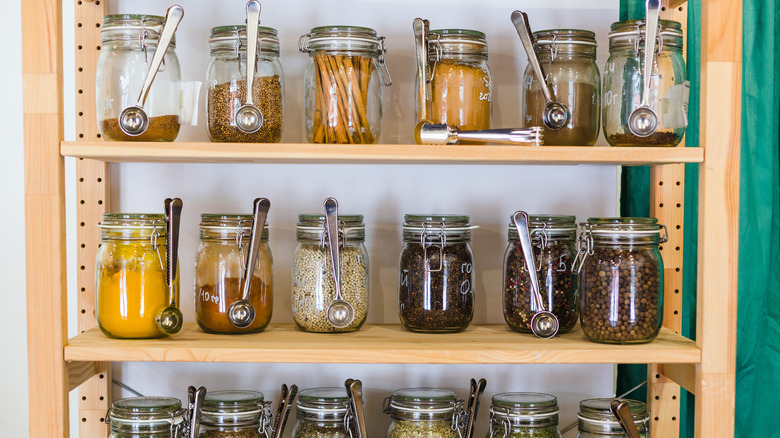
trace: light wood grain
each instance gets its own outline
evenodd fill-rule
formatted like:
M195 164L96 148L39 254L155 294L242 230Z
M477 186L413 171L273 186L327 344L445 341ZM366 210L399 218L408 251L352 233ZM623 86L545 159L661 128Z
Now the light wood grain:
M78 388L88 380L97 374L96 362L68 362L69 390L73 390Z
M304 144L262 144L193 142L156 143L136 142L64 142L60 150L63 155L117 162L129 161L142 162L206 162L225 163L248 162L283 163L402 163L471 164L659 164L703 161L702 149L696 148L628 147L571 147L549 146L538 147L485 145L481 146L447 146L392 144L368 145Z
M578 326L573 332L548 340L510 331L505 325L474 326L460 334L423 334L409 332L397 325L366 325L357 332L340 334L319 334L302 332L290 324L273 324L263 333L237 336L212 335L204 333L194 324L185 324L182 332L170 338L149 340L124 340L110 339L95 329L71 339L65 349L65 359L71 361L193 361L216 362L405 363L641 363L653 361L676 363L697 363L701 354L693 342L664 329L657 340L648 344L616 346L588 342Z
M695 392L696 383L695 366L691 364L664 364L661 370L662 374L672 380L679 386L694 394Z

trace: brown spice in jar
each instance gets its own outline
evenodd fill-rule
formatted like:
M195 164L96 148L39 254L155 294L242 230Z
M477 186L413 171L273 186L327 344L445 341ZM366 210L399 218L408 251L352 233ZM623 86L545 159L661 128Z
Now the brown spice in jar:
M104 139L118 141L166 141L171 142L175 140L178 135L180 127L179 119L178 115L166 115L162 116L150 117L147 129L141 134L137 136L131 136L124 133L121 129L117 118L101 120L100 124L100 130Z
M490 78L487 71L479 67L460 62L448 60L440 60L434 63L431 84L431 100L428 111L429 117L433 123L442 123L463 130L481 130L490 128L491 102Z
M230 305L242 298L244 282L242 278L224 278L223 282L214 285L210 284L203 285L196 291L195 304L198 325L206 332L220 334L256 333L265 329L270 321L272 310L272 303L271 284L263 282L259 276L255 275L251 283L249 300L255 311L255 318L252 324L244 328L238 328L229 321L227 314Z
M207 101L208 123L208 130L211 141L216 142L246 142L269 143L278 142L281 138L283 115L283 97L281 81L278 75L254 78L252 94L254 103L260 110L263 116L263 123L259 130L253 133L245 133L236 126L235 115L239 108L246 103L246 80L228 82L209 88Z
M544 128L544 144L560 146L593 146L597 140L599 129L599 107L597 103L597 88L590 83L557 83L555 91L555 99L567 106L570 112L570 119L565 126L557 130ZM546 101L541 90L537 85L534 90L530 92L526 89L526 101L524 122L526 127L544 126L543 117L543 111L546 105Z
M655 133L647 137L641 137L630 134L615 134L608 136L609 143L614 146L676 146L681 140L681 136L673 132L656 131Z

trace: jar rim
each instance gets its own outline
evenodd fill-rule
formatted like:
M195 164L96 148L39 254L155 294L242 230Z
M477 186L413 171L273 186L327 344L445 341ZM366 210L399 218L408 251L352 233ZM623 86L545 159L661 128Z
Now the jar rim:
M324 229L326 225L326 215L321 213L298 214L298 228L305 227L316 227ZM364 227L364 216L359 214L338 214L337 219L340 222L344 223L345 227L352 228L357 228Z
M392 394L392 401L402 403L411 403L422 406L430 405L432 407L443 404L450 404L456 400L456 394L453 390L427 387L416 387L412 388L405 388L394 390Z
M238 40L245 43L247 38L246 33L246 25L226 25L212 28L209 43L223 42L229 42ZM279 44L278 33L276 29L270 27L258 26L258 42L261 51L270 51L278 53L278 49L274 50L274 46ZM212 51L215 49L212 46Z
M309 403L317 405L334 405L339 406L348 403L349 399L345 389L338 387L317 387L315 388L310 388L299 391L298 396L299 402Z
M658 223L658 218L642 217L592 217L580 225L593 234L629 233L632 234L656 234L664 227Z
M405 214L403 228L409 228L422 227L423 224L434 223L439 224L444 228L459 227L470 226L470 218L468 215L448 214Z
M182 416L185 410L183 408L180 400L172 397L150 396L143 396L141 397L131 397L119 399L114 401L107 415L109 420L116 420L122 422L148 422L153 423L162 421L175 423L182 421Z
M159 20L161 25L165 20L164 16L142 14L108 14L103 17L103 22L104 24L110 21L125 20Z
M496 394L492 398L492 403L493 407L507 408L518 413L557 413L558 409L557 398L553 395L544 393L526 392L507 392Z
M154 213L104 213L102 222L97 225L103 229L109 228L124 229L152 229L157 228L163 234L165 234L166 227L157 224L165 221L165 215Z
M547 29L533 32L534 40L534 44L539 45L575 44L594 46L597 47L597 43L595 39L595 33L589 30L577 29Z
M204 398L203 403L204 408L207 407L224 408L229 407L238 407L261 406L264 400L264 394L258 391L242 390L222 390L218 391L207 392Z
M619 424L616 418L610 408L610 403L614 400L625 401L629 408L630 413L635 423L642 423L648 420L648 415L646 403L637 400L627 399L596 398L582 400L579 405L579 410L578 417L584 421L595 421Z

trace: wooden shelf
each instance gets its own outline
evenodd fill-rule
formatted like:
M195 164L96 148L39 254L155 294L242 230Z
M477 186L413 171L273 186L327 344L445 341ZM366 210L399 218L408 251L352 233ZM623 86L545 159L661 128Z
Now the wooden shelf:
M533 336L510 331L505 325L473 326L461 334L422 334L409 332L398 325L366 325L357 332L340 334L318 334L301 332L291 324L273 324L263 332L258 334L232 336L205 334L193 322L185 325L180 333L170 338L147 340L119 340L106 337L96 328L70 339L64 351L65 361L131 361L325 363L641 363L698 363L701 359L701 352L694 342L664 328L656 340L648 344L632 345L608 345L589 342L579 327L567 334L551 339L538 339Z
M308 144L289 143L277 144L188 142L158 143L140 142L61 142L61 155L115 162L194 162L238 163L251 162L274 163L389 163L478 164L614 164L639 165L704 162L704 148L635 147L507 146L502 145L456 146L394 144L362 145Z

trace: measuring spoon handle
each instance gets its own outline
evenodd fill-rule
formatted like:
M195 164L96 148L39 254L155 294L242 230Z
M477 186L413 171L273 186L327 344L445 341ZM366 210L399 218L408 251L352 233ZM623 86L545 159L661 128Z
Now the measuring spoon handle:
M337 301L342 301L342 297L340 287L340 260L338 236L338 203L335 198L329 197L324 201L324 205L327 231L326 229L332 265L332 272L334 279Z
M141 89L136 106L143 107L149 92L151 86L154 80L177 28L183 16L184 12L182 7L178 5L173 5L167 11L162 31L148 71Z
M535 263L528 224L529 219L527 213L523 211L518 211L514 213L513 220L519 237L520 243L529 277L531 281L532 288L532 292L538 304L540 311L544 309Z
M539 84L547 104L553 102L552 93L546 80L534 48L532 32L528 20L527 14L516 9L511 15L511 20L514 25L522 43L535 76Z
M645 51L643 71L643 91L641 105L647 107L650 103L650 91L652 75L652 68L655 51L659 17L660 11L660 0L646 0L645 31L645 40L644 47Z
M266 198L256 198L253 203L253 220L252 224L248 258L244 275L244 280L242 300L248 300L250 293L252 280L259 254L259 248L262 236L264 230L264 226L270 206L270 201Z
M259 17L261 9L259 1L255 0L251 0L246 4L247 20L246 27L247 47L246 76L247 74L246 83L247 90L246 95L246 105L254 105L252 89L255 74L257 39L258 35Z
M427 59L428 45L429 21L421 18L415 18L413 24L418 73L418 97L419 103L417 119L420 121L427 120L427 103L430 97L428 81L428 61Z

